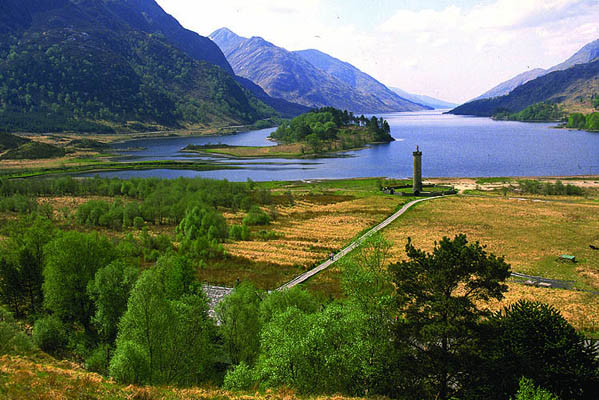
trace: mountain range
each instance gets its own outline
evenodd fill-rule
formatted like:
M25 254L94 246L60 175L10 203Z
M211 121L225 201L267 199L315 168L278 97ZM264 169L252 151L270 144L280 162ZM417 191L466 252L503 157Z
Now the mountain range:
M209 36L221 49L237 75L247 78L262 87L269 95L311 107L333 106L337 108L366 113L404 111L416 111L431 108L401 97L376 80L350 64L337 59L317 50L289 51L258 37L244 38L225 28L221 28Z
M153 0L1 0L0 5L0 128L6 131L83 131L110 132L116 130L142 130L160 127L207 126L250 123L277 115L275 108L283 115L296 115L307 110L304 106L290 103L282 99L273 99L255 84L235 75L219 47L209 39L184 28Z
M400 96L413 102L435 109L450 109L455 107L459 104L449 102L428 96L427 95L413 94L405 91L399 88L391 87L389 88Z
M585 46L565 61L546 70L540 69L531 70L517 76L501 84L474 100L457 107L450 112L454 114L485 116L491 116L499 112L516 113L533 104L544 102L561 104L566 111L585 111L592 108L591 103L591 98L599 93L599 40L595 40Z
M491 89L475 99L476 100L501 96L509 94L513 89L541 76L551 73L551 72L564 70L578 64L582 64L590 62L599 57L599 39L586 45L565 61L548 69L536 68L522 73L509 80L502 83Z

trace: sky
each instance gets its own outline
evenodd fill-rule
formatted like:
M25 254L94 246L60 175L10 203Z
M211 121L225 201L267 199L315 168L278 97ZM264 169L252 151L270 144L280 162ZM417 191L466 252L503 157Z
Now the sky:
M156 0L164 10L178 19L183 26L205 36L224 26L244 37L259 36L288 50L317 49L352 64L388 86L397 87L412 93L423 94L458 103L474 98L498 84L532 68L548 68L565 60L586 44L599 38L599 0L304 0Z

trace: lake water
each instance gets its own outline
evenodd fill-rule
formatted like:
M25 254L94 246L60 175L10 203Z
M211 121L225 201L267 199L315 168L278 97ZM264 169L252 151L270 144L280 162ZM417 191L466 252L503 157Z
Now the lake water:
M412 175L412 153L418 145L423 153L423 177L543 176L599 174L599 134L553 128L556 124L532 123L523 123L462 116L444 115L438 111L422 112L382 114L391 126L391 134L397 141L387 144L374 145L364 149L342 153L335 157L296 160L284 159L241 159L182 153L181 149L190 144L275 145L267 137L273 129L268 129L218 137L142 139L119 144L118 148L146 148L141 151L121 152L123 160L200 160L244 166L241 170L194 171L164 169L104 172L99 176L128 178L135 177L160 177L169 178L197 176L243 182L249 178L255 181L278 180L323 179L359 177L382 177L405 178Z

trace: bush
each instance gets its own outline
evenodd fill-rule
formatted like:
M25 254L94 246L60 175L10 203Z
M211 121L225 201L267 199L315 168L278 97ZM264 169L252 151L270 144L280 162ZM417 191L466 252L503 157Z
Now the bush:
M247 391L253 389L257 385L258 379L258 375L254 369L248 366L245 362L242 362L234 368L228 371L224 379L223 387L225 390L238 391Z
M253 225L268 225L270 222L270 217L259 207L254 205L250 209L247 215L243 220L243 224L252 226Z
M68 340L67 332L61 320L54 315L50 315L37 320L34 325L32 337L35 343L39 348L48 353L52 354L56 354L65 348Z
M133 226L137 229L142 229L144 225L144 221L142 217L138 216L133 219Z
M35 349L28 336L17 327L11 313L0 306L0 356L6 354L27 354Z
M516 395L515 400L559 400L558 398L549 392L539 387L535 386L533 381L526 378L521 378L519 385L519 389Z
M98 373L104 375L108 375L109 369L110 357L110 353L111 347L107 344L101 344L91 352L85 361L85 368L89 371Z
M247 241L250 237L250 233L249 228L245 225L232 225L229 230L229 238L235 240L242 240Z
M504 399L515 394L518 389L518 382L522 376L532 379L534 383L551 391L561 398L568 399L583 399L594 398L592 394L599 392L596 379L599 369L599 363L594 353L594 349L586 345L583 338L565 319L555 308L546 304L522 300L493 315L488 321L489 329L486 339L487 346L484 352L489 370L490 395L486 398Z
M109 370L110 374L116 381L135 384L140 384L147 381L150 374L150 367L147 355L142 345L131 341L122 341L110 362Z

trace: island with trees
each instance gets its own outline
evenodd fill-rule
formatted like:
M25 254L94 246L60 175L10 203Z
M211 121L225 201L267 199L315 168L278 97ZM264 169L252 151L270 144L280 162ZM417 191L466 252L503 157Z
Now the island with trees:
M283 122L269 137L279 143L275 146L261 146L189 145L183 150L189 152L206 152L241 157L300 157L320 155L331 152L350 150L360 148L368 144L383 143L388 143L394 140L390 133L390 126L386 120L373 116L368 118L363 115L358 117L346 110L342 111L331 107L324 107L301 115L291 120Z

